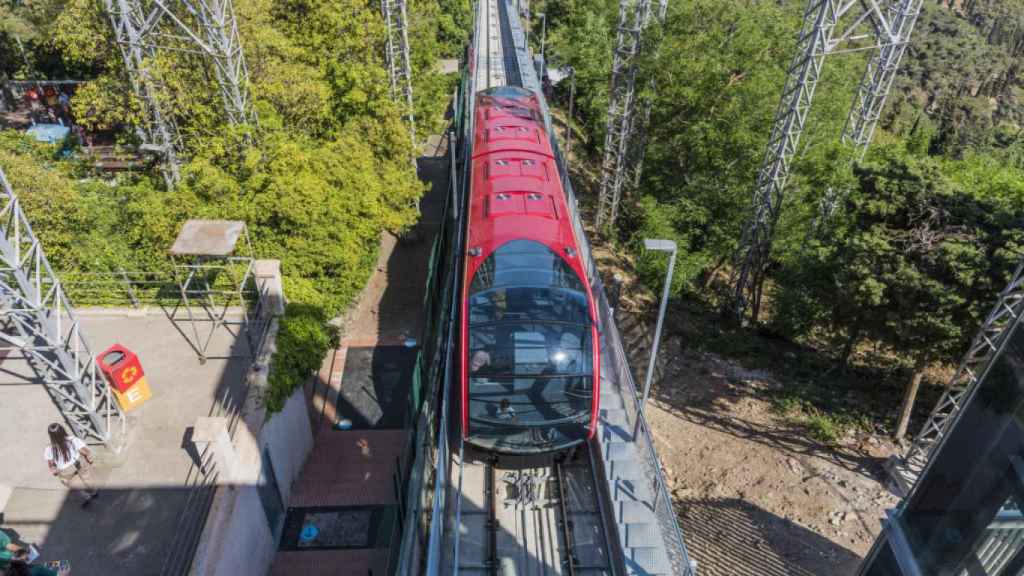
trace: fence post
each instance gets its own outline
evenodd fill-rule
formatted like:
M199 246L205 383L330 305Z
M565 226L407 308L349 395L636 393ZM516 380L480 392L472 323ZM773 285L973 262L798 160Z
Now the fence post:
M140 308L139 302L134 292L131 282L123 268L119 268L118 271L123 280L125 284L127 293L134 309Z

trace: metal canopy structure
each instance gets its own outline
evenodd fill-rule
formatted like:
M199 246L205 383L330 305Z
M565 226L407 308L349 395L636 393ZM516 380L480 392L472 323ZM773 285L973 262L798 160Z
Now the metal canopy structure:
M172 322L188 324L182 331L203 363L207 360L210 345L216 332L221 329L231 330L235 327L246 332L251 352L254 348L248 302L245 293L253 277L254 261L245 223L240 221L190 219L186 222L170 250L176 282L179 286L179 299L169 314Z
M100 371L73 309L47 259L4 173L0 168L0 315L0 349L4 354L19 350L39 377L76 436L104 443L116 451L120 449L126 429L125 417L114 398L108 383Z
M826 57L841 52L868 50L875 51L867 66L848 116L842 139L857 147L863 155L870 142L886 98L924 0L808 0L796 53L790 66L753 196L751 214L744 228L734 265L734 312L738 319L745 319L748 308L755 322L758 316L765 270L768 264L774 228L780 213L784 191ZM839 200L834 190L825 203L834 206Z
M889 472L898 490L904 495L908 494L944 437L952 427L958 414L968 399L988 366L992 361L1013 324L1024 312L1024 258L1018 265L1009 283L1000 294L995 305L986 318L941 396L921 429L902 458L894 459L889 466Z
M650 102L645 100L639 107L641 111L638 118L636 88L638 56L643 33L651 20L651 0L621 0L612 66L601 182L596 220L599 227L615 224L624 187L637 185L646 141L646 128L650 113ZM660 0L657 17L662 22L667 11L667 0Z
M180 178L180 139L173 118L164 110L159 82L149 68L158 52L163 49L200 54L211 61L224 104L227 119L232 124L255 123L256 117L248 93L248 72L239 38L237 23L231 0L104 0L133 90L144 106L145 119L140 135L145 150L156 153L161 157L165 180L170 187Z
M404 106L404 117L409 127L410 137L414 146L416 142L415 121L410 56L407 27L407 9L405 0L381 0L381 11L386 27L387 34L386 49L386 62L389 73L391 95L392 99Z

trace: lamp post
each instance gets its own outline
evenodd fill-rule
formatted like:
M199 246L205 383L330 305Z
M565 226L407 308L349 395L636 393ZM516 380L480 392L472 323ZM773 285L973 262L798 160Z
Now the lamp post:
M571 155L572 135L572 126L575 90L576 86L575 81L575 70L573 67L569 67L570 79L570 90L568 116L568 120L566 124L566 164L567 166Z
M646 402L648 398L653 377L660 340L674 269L677 251L677 245L675 241L659 239L644 239L644 246L647 251L662 251L671 253L660 305L653 342L646 374L643 395L641 403L641 410L645 412Z
M545 67L546 65L545 53L546 39L546 12L544 13L540 13L539 15L542 19L542 27L541 50L541 57Z

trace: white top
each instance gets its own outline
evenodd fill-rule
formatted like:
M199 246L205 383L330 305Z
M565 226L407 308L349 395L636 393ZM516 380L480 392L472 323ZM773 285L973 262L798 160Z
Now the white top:
M60 454L54 450L52 445L45 448L44 453L44 459L48 462L53 461L58 470L63 470L73 465L78 461L80 450L86 447L85 442L77 437L69 436L68 439L70 446L69 460L60 459Z

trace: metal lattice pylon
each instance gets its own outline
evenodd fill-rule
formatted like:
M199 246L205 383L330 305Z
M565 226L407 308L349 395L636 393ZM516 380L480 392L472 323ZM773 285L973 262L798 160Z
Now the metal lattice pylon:
M787 78L753 196L751 215L744 227L734 269L734 313L743 320L749 307L755 322L759 312L765 269L768 264L774 228L779 216L785 187L827 55L843 51L874 49L879 52L870 60L844 130L844 137L864 150L869 143L923 0L892 0L885 2L870 0L808 0L796 53L787 73Z
M405 0L381 0L381 9L387 32L386 49L386 62L389 73L391 96L393 100L401 102L405 109L404 117L409 126L410 136L414 146L416 142L415 121L411 67L407 25L407 8Z
M76 436L102 442L116 450L121 447L125 431L125 418L91 352L74 311L48 261L4 173L0 168L0 304L0 347L5 353L16 350L22 353L44 385Z
M642 97L639 102L640 113L639 118L632 123L632 129L631 140L627 147L627 154L626 169L627 179L625 183L634 191L639 188L648 137L648 131L653 103L649 97ZM665 21L668 5L668 0L659 0L657 19L661 24ZM657 93L656 81L652 78L649 83L649 90L651 94Z
M613 55L601 182L596 220L599 227L612 224L617 218L623 187L628 180L629 148L635 122L637 61L643 31L650 17L650 0L620 0L615 49Z
M133 90L143 103L145 118L142 131L143 148L161 155L165 180L171 186L179 179L180 158L180 141L173 118L165 111L161 101L161 88L149 68L158 52L163 48L204 55L211 61L221 94L227 119L232 124L257 123L248 92L248 72L239 38L238 27L231 0L105 0L105 6L112 25Z
M164 115L158 97L158 87L146 65L155 58L155 46L142 43L143 32L147 27L146 17L139 3L128 0L105 0L106 9L111 21L133 91L142 102L144 119L139 135L144 149L160 156L163 175L169 188L180 179L180 163L177 153L180 147L177 128L172 118Z
M924 425L902 458L895 460L890 468L891 476L901 492L907 494L923 471L934 452L953 425L960 410L969 399L983 374L995 356L1013 324L1024 312L1024 259L1018 265L1010 282L1000 294L996 303L972 341L969 348Z
M888 95L921 10L922 0L915 0L908 2L893 2L889 7L890 41L879 49L868 62L846 122L841 140L855 147L859 159L863 158L868 149ZM845 190L830 188L823 197L818 217L822 225L831 218L845 195Z

